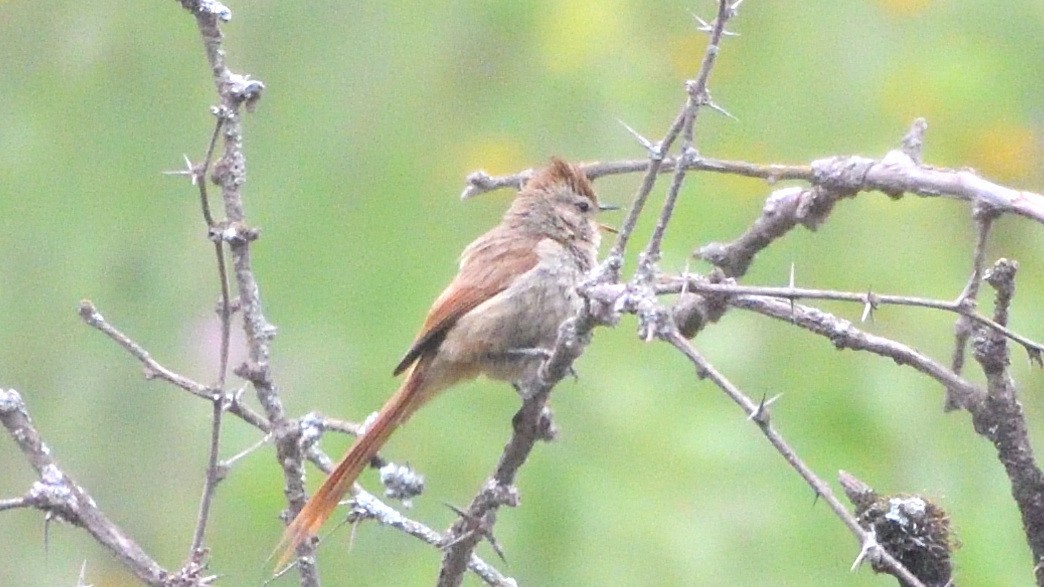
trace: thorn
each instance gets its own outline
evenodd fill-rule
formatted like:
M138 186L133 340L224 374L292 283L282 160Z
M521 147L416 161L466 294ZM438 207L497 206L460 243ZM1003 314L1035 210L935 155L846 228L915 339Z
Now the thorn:
M878 301L876 297L869 288L866 294L864 308L861 317L861 322L873 321L873 313L878 307Z
M1041 368L1044 368L1044 357L1039 349L1032 347L1027 346L1026 348L1029 358L1030 367L1035 365Z
M451 541L439 547L444 551L447 550L459 543L466 538L470 533L466 532Z
M745 0L737 0L730 6L729 10L734 13L735 13L743 2Z
M713 32L713 26L691 10L690 14L698 24L697 31L705 33L709 33ZM723 30L722 32L722 36L734 37L739 36L739 34L731 31ZM729 10L735 10L731 6Z
M867 534L860 551L853 564L850 571L853 572L861 565L869 554L875 549L881 547L877 541L875 532L871 529Z
M767 422L769 418L767 408L777 401L783 394L780 393L767 400L764 394L757 408L750 413L747 418L748 421L755 421L762 425Z
M689 11L691 16L695 19L698 25L697 30L701 32L709 32L713 29L710 24L693 11Z
M87 561L85 558L82 563L77 582L77 587L92 587L92 585L87 585L85 581L86 573Z
M738 118L713 101L708 96L704 102L703 105L708 107L717 112L731 119L736 122L740 122Z
M687 257L685 265L682 276L683 276L683 281L682 288L679 295L683 296L688 293L689 281L690 262Z
M360 524L360 520L356 520L351 522L350 523L350 529L346 551L349 553L352 551L356 542L357 532L358 528Z
M462 510L448 503L443 504L452 510L461 517L469 521L472 525L471 529L447 544L441 547L444 550L448 549L473 533L478 532L491 546L502 561L507 562L502 549L496 539L481 519L477 519L469 513Z
M185 169L165 171L161 172L163 175L174 176L184 176L189 178L191 185L196 186L199 180L199 170L197 166L193 164L187 155L183 154L183 157L185 165Z
M653 143L624 122L618 118L618 121L652 156L661 156L659 146Z
M274 434L270 432L262 438L259 441L225 460L218 462L219 466L227 469L232 467L240 460L249 455L271 441Z

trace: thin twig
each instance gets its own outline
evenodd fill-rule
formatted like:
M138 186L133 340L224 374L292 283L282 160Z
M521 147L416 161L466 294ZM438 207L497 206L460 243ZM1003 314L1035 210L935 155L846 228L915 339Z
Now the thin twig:
M696 157L698 152L695 136L695 127L701 106L711 104L707 85L710 74L716 62L722 37L727 23L735 14L728 0L719 0L717 15L710 29L709 41L695 79L686 83L687 97L683 112L681 155L682 161ZM676 166L661 212L649 241L640 259L638 275L647 279L651 278L653 272L652 268L659 260L662 241L668 224L672 216L686 172L686 164Z
M446 548L447 538L433 529L418 521L410 519L394 508L388 505L358 485L353 488L352 507L352 516L355 512L356 499L361 505L360 519L372 519L381 525L397 529L439 548ZM513 580L506 577L476 555L472 554L467 566L488 584L500 587L507 587L513 585ZM333 460L313 443L307 452L307 458L321 470L329 474L334 468L335 464Z
M985 397L985 391L958 376L946 367L907 345L860 330L850 322L823 311L798 304L792 305L778 299L755 296L738 296L728 301L729 305L755 312L795 325L827 338L839 349L861 350L887 357L902 365L907 365L939 382L955 400L957 407L968 408L982 402Z
M445 537L425 525L401 515L398 511L377 499L373 495L363 491L358 491L352 499L349 520L358 521L369 519L377 520L383 525L395 528L409 535L417 538L432 546L441 547L445 544ZM505 576L492 566L477 556L473 554L467 562L467 568L476 574L486 583L491 586L506 587L515 585L515 580Z
M227 222L219 236L229 244L249 354L249 362L236 369L235 373L250 382L275 434L277 461L283 469L284 491L288 500L290 517L294 516L304 505L307 495L304 485L304 455L297 441L300 434L294 423L288 419L270 370L270 343L277 330L268 322L262 309L259 286L252 269L250 242L258 237L257 232L246 224L242 192L246 167L243 148L241 108L253 109L265 86L260 82L232 72L226 63L219 21L230 18L227 9L214 0L181 0L183 6L195 15L220 101L215 114L223 120L223 149L213 173L213 181L220 186ZM314 551L311 541L303 541L296 551L300 557L298 567L301 585L305 587L319 586L319 574L313 558Z
M704 157L689 159L664 156L661 160L651 159L623 160L595 163L581 166L585 173L593 179L605 176L634 173L664 173L673 171L679 163L691 171L702 171L762 179L772 184L784 180L800 180L816 185L835 185L830 170L849 169L854 171L845 177L845 187L859 191L879 191L897 195L906 192L925 197L947 197L975 203L983 202L996 208L999 212L1017 214L1044 224L1044 194L1011 188L991 182L966 169L920 166L897 150L892 152L901 154L900 158L886 156L878 160L857 156L840 156L815 161L810 165L764 164ZM481 182L467 184L463 194L470 198L482 192L518 186L523 173L501 176L484 176ZM681 128L682 119L679 114L671 128Z
M146 379L160 378L198 397L212 401L215 391L211 388L173 371L153 359L148 351L121 331L107 322L103 316L89 300L82 300L79 306L79 314L86 323L102 332L142 363ZM250 424L268 433L270 426L263 416L242 402L236 393L224 399L228 402L226 409Z
M0 422L18 445L29 463L36 471L40 480L34 484L28 496L34 506L85 529L102 545L116 556L133 574L148 585L165 586L170 575L118 526L105 515L90 495L60 468L32 422L21 396L14 390L0 389Z
M683 107L669 128L664 137L650 153L649 158L644 164L646 172L633 198L626 217L608 254L595 275L594 282L606 283L618 281L623 262L625 249L655 183L666 154L682 129L686 116L687 109Z
M218 455L223 408L223 403L220 396L212 401L212 412L210 446L203 490L199 506L196 524L188 556L197 564L201 564L204 556L203 543L211 506L217 485L224 476L219 471Z
M869 554L884 564L894 576L906 582L909 587L925 587L922 583L886 551L879 547L871 534L867 533L845 506L834 494L829 485L815 474L804 462L776 429L771 425L769 413L764 402L759 403L752 400L716 369L674 328L662 337L695 364L699 378L708 378L723 391L747 414L749 420L755 422L761 432L783 458L806 482L820 499L825 501L833 512L848 528L866 550L874 550Z
M22 496L24 497L4 499L0 500L0 511L11 509L33 507L32 499L27 496Z
M655 288L656 294L676 294L685 289L690 292L728 296L732 297L746 295L772 297L791 300L804 299L814 299L851 302L865 304L870 299L874 305L893 305L934 309L956 313L993 330L1018 343L1026 349L1031 355L1044 353L1044 345L1015 332L992 319L977 312L958 301L933 299L910 296L787 287L749 286L721 283L709 283L693 275L688 278L678 277L664 277L659 280ZM612 296L608 289L593 290L599 294L602 300Z
M266 434L254 444L219 463L222 468L228 469L239 461L262 447L266 444L271 441L272 437L271 433Z
M217 389L212 398L211 434L208 459L195 529L189 551L190 559L198 564L202 564L203 553L202 549L212 501L217 485L224 476L219 468L219 451L224 399L223 395L226 382L231 335L231 306L229 282L225 259L224 243L219 237L213 240L221 296L219 312L221 327L221 337L219 355L219 364ZM210 167L217 140L224 122L224 117L216 116L215 127L208 144L205 156L199 170L199 176L194 183L199 189L201 211L208 230L208 234L213 234L215 223L210 209L206 177Z
M973 255L972 270L967 283L955 302L960 307L972 310L976 307L979 289L983 274L986 261L986 253L991 227L996 216L992 209L982 206L977 206L974 213L977 232L977 237ZM955 323L955 341L951 364L952 370L956 373L960 373L964 365L967 342L972 332L971 323L971 318L963 315Z

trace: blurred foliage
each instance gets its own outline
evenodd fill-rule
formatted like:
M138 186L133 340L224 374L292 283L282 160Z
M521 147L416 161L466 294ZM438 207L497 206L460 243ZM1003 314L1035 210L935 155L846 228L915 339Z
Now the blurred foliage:
M551 153L582 161L643 157L618 118L652 138L661 136L683 99L682 82L695 73L705 42L688 11L710 17L712 2L613 0L494 2L458 0L438 3L347 3L237 2L225 31L231 67L266 82L266 95L246 124L248 219L264 231L254 257L268 316L279 328L272 365L292 414L314 410L360 421L394 389L390 372L434 297L453 274L457 251L498 219L511 194L501 191L462 204L456 197L469 171L509 172L543 163ZM170 569L184 560L193 529L207 446L210 406L160 383L143 381L140 367L110 341L80 324L74 306L84 296L166 365L207 382L214 378L217 337L215 268L193 188L159 172L180 167L182 152L198 159L211 130L214 93L194 22L175 2L7 1L0 13L0 384L19 389L59 461L133 537ZM848 570L859 546L735 408L667 347L638 343L629 318L617 330L603 330L554 398L561 438L537 449L520 479L523 508L501 513L496 533L508 554L502 569L525 585L883 585L890 580ZM934 165L975 168L987 177L1024 189L1044 189L1044 2L1024 0L1003 3L913 0L747 1L711 79L712 96L740 120L703 113L698 146L708 156L797 164L831 154L881 155L897 143L915 116L929 119L925 158ZM817 473L831 480L842 467L884 491L926 492L948 509L964 547L955 556L958 581L968 585L1029 584L1031 561L1001 468L964 413L943 414L940 386L883 358L834 350L829 342L755 316L731 313L695 341L717 366L754 396L784 392L773 420ZM793 261L800 285L949 298L960 292L968 271L974 234L967 203L865 194L842 204L817 234L797 230L759 257L748 283L783 284ZM494 465L518 401L506 386L479 382L451 392L416 417L386 452L425 471L430 489L410 514L440 529L454 518L444 502L464 505ZM281 476L269 449L246 458L219 488L208 542L223 585L259 584L268 552L280 536ZM55 525L46 546L39 512L0 513L0 585L73 585L83 560L94 585L134 584L125 571L80 530ZM690 176L669 234L662 268L680 271L695 245L735 236L756 216L772 187L757 181L705 174ZM326 585L431 584L440 555L411 538L370 524L358 528L350 554L347 528L330 537L320 553ZM1017 331L1044 340L1039 301L1044 290L1044 229L1023 218L999 221L988 257L1012 256L1023 263L1013 317ZM949 358L953 316L886 307L866 329L904 340L941 360ZM1044 375L1013 348L1013 367L1037 441L1044 432ZM0 441L1 497L20 495L34 478L11 442ZM229 456L257 441L257 431L229 418L221 452ZM635 176L599 181L604 199L625 204L638 184ZM861 307L825 306L854 321ZM327 449L338 455L348 439L327 438Z

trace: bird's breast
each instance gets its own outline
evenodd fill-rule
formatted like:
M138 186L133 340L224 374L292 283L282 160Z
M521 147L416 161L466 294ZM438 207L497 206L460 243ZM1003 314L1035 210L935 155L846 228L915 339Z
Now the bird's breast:
M587 264L568 248L550 239L545 239L537 245L538 262L532 268L515 278L508 287L462 316L448 332L439 352L447 359L476 366L479 371L494 379L516 381L523 378L527 369L540 364L545 356L540 352L553 349L561 323L578 312L581 301L575 289L587 273Z

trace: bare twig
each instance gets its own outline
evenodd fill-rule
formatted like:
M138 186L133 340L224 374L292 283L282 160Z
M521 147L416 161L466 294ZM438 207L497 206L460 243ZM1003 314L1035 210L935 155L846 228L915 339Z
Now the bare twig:
M795 325L826 337L839 349L861 350L887 357L902 365L908 365L942 384L955 400L958 407L968 409L984 400L985 394L983 390L956 375L945 366L904 344L860 330L847 321L817 309L798 304L793 307L788 303L775 299L756 296L740 296L729 300L729 305L763 314Z
M0 499L0 511L22 508L33 507L33 500L28 496L24 496L18 498Z
M287 417L270 370L270 343L276 332L263 313L260 297L260 289L253 272L249 244L258 237L258 232L246 224L241 188L245 181L245 160L242 147L241 108L252 110L265 86L260 82L232 72L226 64L219 21L229 19L228 9L212 0L181 0L183 6L195 15L220 101L214 113L222 122L223 146L221 156L215 165L212 179L220 187L226 218L216 236L228 243L232 259L249 355L249 362L236 369L236 373L251 383L274 433L278 461L284 472L284 490L290 506L290 516L296 515L306 501L302 450L297 441L300 436L298 429ZM314 586L319 584L318 570L312 557L314 550L311 541L304 541L297 549L300 559L298 569L302 586Z
M167 368L152 358L149 352L125 334L107 322L102 315L89 300L82 300L79 306L79 314L86 323L104 333L143 364L146 379L160 378L200 398L213 401L215 390ZM237 393L225 398L227 410L254 426L268 432L269 425L263 416L242 402Z
M213 238L218 274L220 293L219 313L221 325L221 335L217 391L212 398L211 438L204 484L197 517L197 521L189 551L190 559L197 564L202 564L204 556L203 545L211 505L217 485L223 477L224 469L219 467L219 451L221 426L224 409L224 400L223 395L226 382L231 335L231 299L229 282L225 259L224 242L219 238ZM209 235L215 234L215 223L210 209L206 177L210 167L217 140L224 122L222 116L217 116L214 130L209 141L203 161L193 182L199 189L201 210Z
M925 197L946 197L974 203L986 203L1001 212L1020 215L1044 224L1044 195L995 184L966 169L960 170L916 165L911 159L900 151L893 152L878 160L857 156L839 156L815 161L810 165L763 164L701 157L691 159L666 157L659 161L645 159L612 161L581 166L585 173L593 179L609 175L647 172L653 167L657 173L672 172L679 163L691 171L703 171L763 179L771 184L784 180L800 180L828 188L844 187L848 191L877 191L898 195L906 192ZM481 175L481 182L468 184L464 191L470 197L486 191L518 186L524 172L503 176ZM682 120L680 116L675 120L680 130Z
M592 281L598 283L617 282L623 263L625 249L656 181L657 175L666 156L681 130L687 117L687 108L683 107L671 125L663 138L650 153L649 158L645 163L645 173L623 223L609 252Z
M351 511L348 518L350 522L355 522L370 519L378 521L383 525L393 527L430 545L440 547L445 543L445 537L424 525L403 516L397 511L365 491L359 491L353 497L351 503ZM472 553L466 567L473 572L489 585L501 587L510 587L516 584L514 580L505 576L496 569Z
M820 499L825 501L833 512L849 529L863 547L863 553L868 553L872 560L879 562L892 574L906 582L907 587L924 587L924 585L890 554L877 545L873 535L864 530L835 495L829 485L815 474L771 424L766 402L755 402L713 367L676 329L668 328L662 337L684 355L695 365L698 377L709 379L723 391L747 414L749 420L755 422L761 432L783 458L806 482Z
M133 574L148 585L166 586L170 575L118 526L101 511L92 497L61 470L33 425L23 400L15 390L0 389L0 422L15 441L40 478L33 486L26 498L33 506L70 523L85 529L101 544L118 558Z
M444 548L448 541L446 537L422 523L404 516L401 512L383 502L357 484L353 489L349 517L354 523L372 519L382 525L402 531L433 546ZM482 559L473 554L467 566L489 585L508 587L514 584L513 580L505 577ZM314 444L307 450L307 458L323 471L329 474L334 468L335 462Z
M698 151L695 140L694 131L700 107L712 105L707 85L710 74L716 62L721 40L727 23L731 17L735 16L735 11L728 0L719 0L717 15L712 25L709 26L709 40L696 78L686 83L686 88L688 95L683 111L681 154L682 161L697 157ZM661 212L649 241L639 261L639 267L636 277L650 281L654 272L653 268L659 259L662 242L667 226L672 216L686 172L686 164L676 166Z
M665 277L660 278L655 288L656 294L676 294L683 290L693 293L701 293L729 297L748 295L774 297L791 300L804 299L815 299L850 302L865 304L869 301L873 306L892 305L927 308L957 313L975 323L991 329L1023 346L1034 362L1039 362L1034 358L1044 353L1044 344L1036 342L977 312L967 304L960 301L940 300L908 296L787 287L745 286L732 283L710 282L698 277ZM597 296L603 301L618 295L619 287L605 286L595 290Z
M955 302L958 306L971 311L977 306L977 298L986 260L986 252L990 232L996 213L989 207L977 205L973 214L976 222L977 236L973 257L972 270L968 281ZM967 342L972 332L972 318L962 315L955 323L955 342L951 365L952 370L959 374L963 367Z

